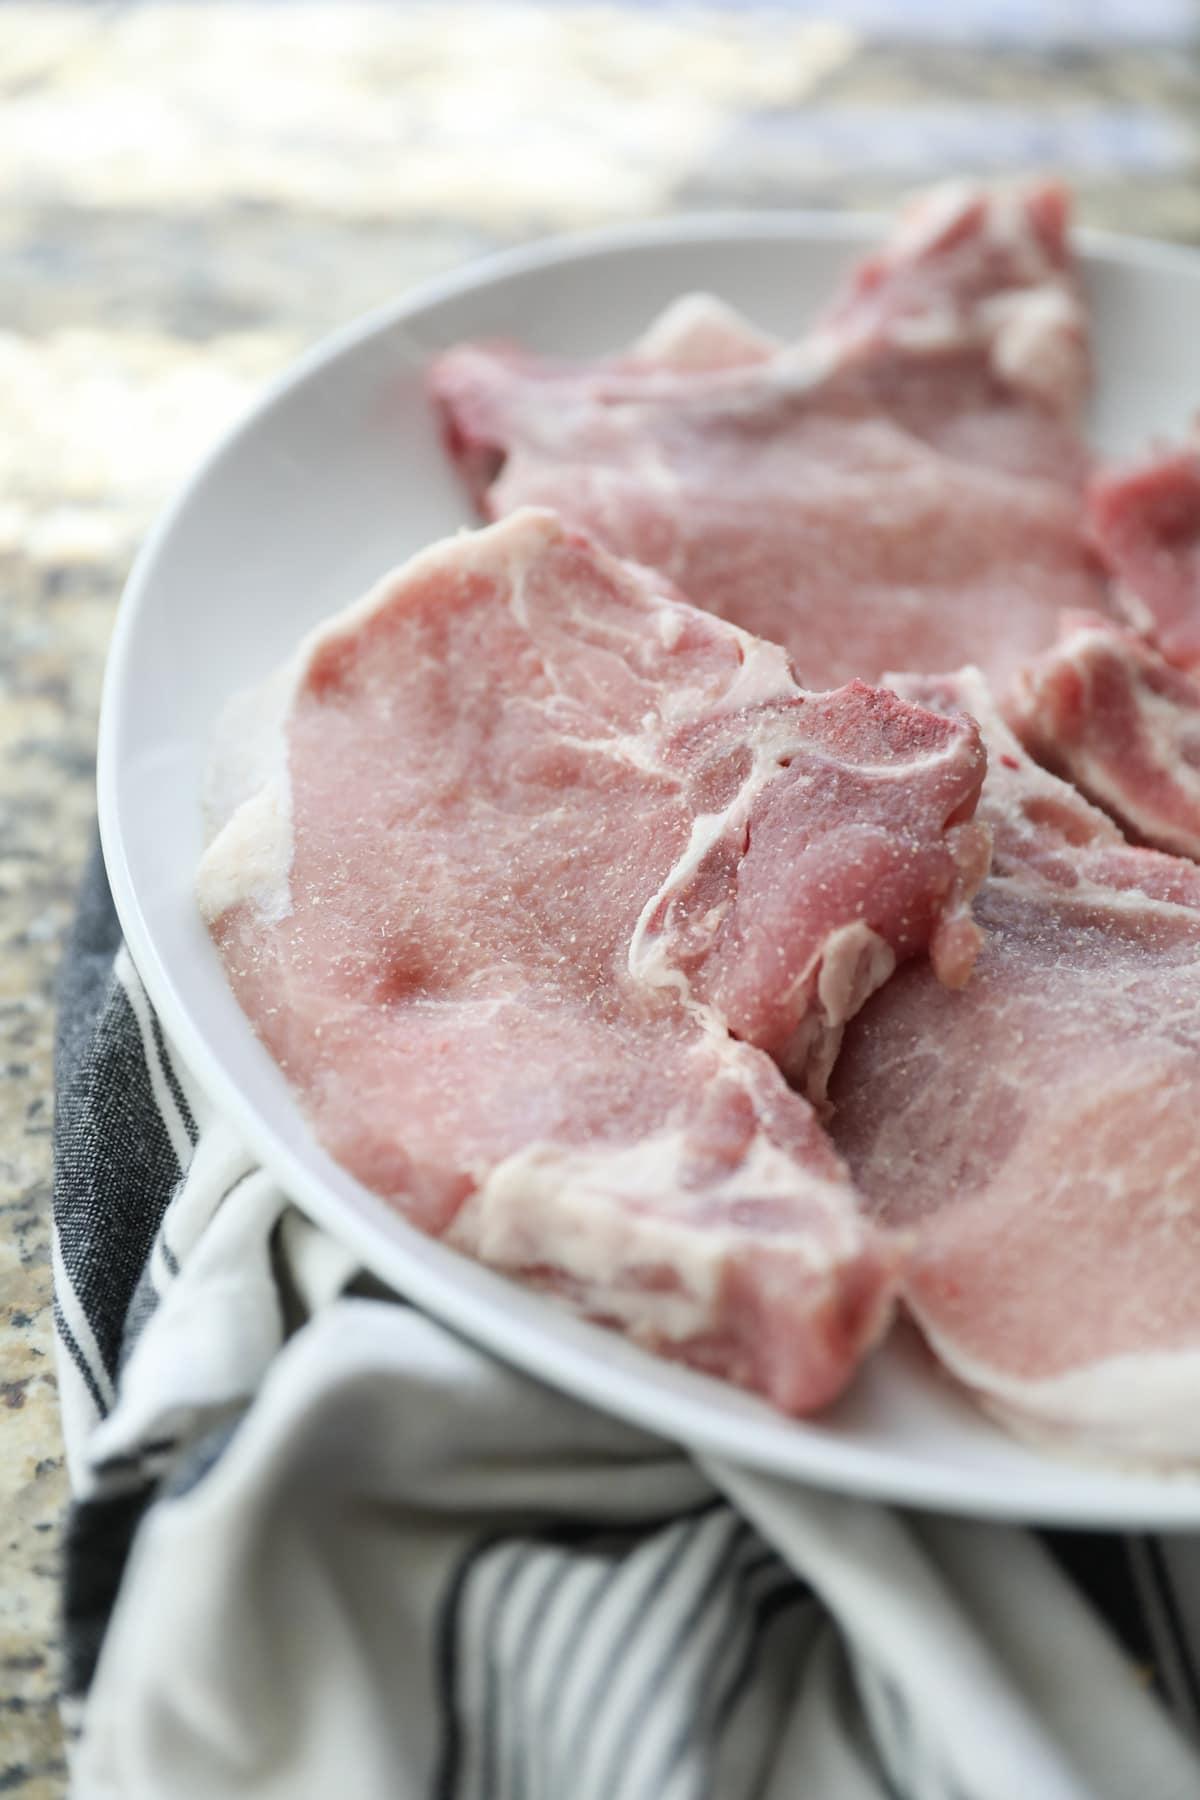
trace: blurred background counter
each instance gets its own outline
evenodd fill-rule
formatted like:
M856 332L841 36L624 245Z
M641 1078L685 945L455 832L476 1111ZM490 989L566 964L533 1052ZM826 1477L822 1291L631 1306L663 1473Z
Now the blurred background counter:
M153 516L196 458L278 370L320 334L465 258L541 234L673 211L737 207L888 207L907 188L949 174L1060 170L1072 179L1087 224L1200 242L1200 77L1191 0L896 0L834 5L401 4L277 3L17 5L0 3L0 1063L0 1793L58 1797L66 1782L54 1700L58 1545L66 1491L54 1397L49 1214L53 978L93 820L93 752L103 654L128 563Z

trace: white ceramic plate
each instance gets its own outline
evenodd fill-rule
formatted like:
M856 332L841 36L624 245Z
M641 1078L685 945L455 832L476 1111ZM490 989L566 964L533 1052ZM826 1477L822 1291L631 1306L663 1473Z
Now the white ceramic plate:
M122 602L107 672L100 733L99 792L103 847L126 940L165 1025L195 1075L300 1204L354 1249L380 1277L483 1346L576 1395L694 1447L796 1480L925 1507L1043 1522L1176 1528L1200 1526L1200 1479L1125 1476L1058 1463L1019 1446L989 1425L933 1370L911 1339L899 1334L869 1363L842 1404L815 1423L793 1423L731 1387L660 1361L424 1238L338 1167L316 1144L283 1080L236 1006L192 900L192 875L201 850L200 781L207 740L226 696L270 671L311 624L357 596L388 567L471 519L422 395L422 366L428 351L471 336L514 335L545 352L596 353L633 338L664 303L687 289L712 289L772 330L795 336L874 224L845 218L777 215L684 220L546 244L498 258L430 285L319 346L284 377L199 470L145 545ZM1134 451L1153 433L1180 431L1200 397L1200 258L1150 245L1092 238L1085 248L1101 377L1093 435L1106 451Z

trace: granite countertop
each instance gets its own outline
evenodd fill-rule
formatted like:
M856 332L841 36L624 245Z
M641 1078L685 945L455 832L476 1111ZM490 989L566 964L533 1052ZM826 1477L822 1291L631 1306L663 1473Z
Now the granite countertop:
M65 1780L54 1700L59 1533L66 1500L52 1357L49 1210L53 983L77 879L93 828L93 752L102 664L117 598L133 551L156 510L201 451L271 375L316 336L423 277L492 246L550 231L661 211L735 205L887 205L899 190L950 172L1061 168L1075 180L1085 220L1150 235L1200 241L1200 68L1183 38L1187 0L1036 9L1002 0L924 0L904 9L904 41L884 42L868 25L899 10L864 0L821 19L784 6L696 10L660 5L351 5L304 4L0 6L0 380L6 406L0 433L0 940L4 1081L0 1086L0 1506L4 1540L0 1609L0 1793L59 1796ZM1043 10L1078 26L1085 47L1035 42L1036 20Z

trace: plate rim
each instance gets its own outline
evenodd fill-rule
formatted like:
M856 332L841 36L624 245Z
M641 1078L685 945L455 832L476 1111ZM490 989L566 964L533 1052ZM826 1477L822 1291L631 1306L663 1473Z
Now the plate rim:
M428 1250L452 1259L446 1276L464 1259L423 1235L368 1189L361 1213L347 1208L307 1159L278 1137L208 1043L178 991L141 902L122 838L118 745L124 676L161 553L199 488L252 430L313 375L366 341L400 327L411 317L498 281L589 258L664 246L754 239L862 244L878 237L885 221L875 213L791 210L683 213L555 235L477 257L425 280L320 338L263 387L202 456L155 519L133 562L116 610L101 689L96 774L100 841L117 915L134 967L169 1036L200 1087L235 1125L248 1147L304 1210L381 1273L394 1257L408 1257L402 1290L451 1329L534 1377L663 1438L662 1397L631 1382L616 1403L603 1382L604 1358L559 1342L556 1367L546 1369L547 1343L536 1322L514 1315L500 1345L491 1331L478 1337L468 1316L472 1295L464 1283L459 1306L449 1281L392 1238L398 1220ZM1046 1458L1046 1479L1032 1473L1016 1495L997 1492L995 1472L983 1469L891 1468L884 1479L876 1465L885 1453L844 1440L797 1436L797 1467L782 1467L776 1445L783 1414L738 1422L738 1463L781 1479L890 1504L983 1519L1102 1529L1187 1530L1200 1526L1200 1475L1134 1472ZM1073 234L1084 260L1115 262L1163 273L1200 276L1200 249L1084 228ZM730 1457L721 1427L699 1391L678 1397L670 1438L700 1457ZM1095 1474L1098 1491L1085 1503L1060 1487ZM486 1272L489 1279L510 1287L505 1277Z

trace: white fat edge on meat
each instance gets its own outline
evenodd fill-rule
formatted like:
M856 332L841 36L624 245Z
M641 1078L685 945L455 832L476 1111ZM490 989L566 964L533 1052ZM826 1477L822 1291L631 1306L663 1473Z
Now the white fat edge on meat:
M660 747L662 735L694 721L698 713L713 719L796 697L797 686L784 649L698 611L691 603L663 591L664 571L627 559L619 559L592 545L597 562L608 567L626 588L634 587L645 612L643 626L667 652L673 651L690 628L705 625L721 646L735 640L740 661L717 693L707 680L691 687L680 682L664 688L656 675L648 679L656 704L642 715L637 732L610 731L599 737L581 736L565 721L558 727L576 746L623 759L644 772L662 775L678 786L679 772L664 765ZM511 562L506 571L509 587L509 608L516 623L527 632L530 626L525 580L529 558ZM600 620L588 615L585 622L594 639L612 635L619 655L624 653L628 636L625 626L614 626L608 634ZM552 657L542 667L552 688L559 689ZM555 514L542 515L558 523Z
M203 917L211 924L236 905L251 904L266 923L280 923L291 911L290 875L294 849L292 794L288 762L287 725L294 702L316 651L326 639L371 614L393 591L402 574L393 571L360 600L305 636L285 664L259 684L232 697L219 718L204 784L204 811L209 840L196 874L196 898Z
M1032 285L1008 288L976 303L968 315L949 301L937 300L919 313L901 316L887 326L887 341L899 349L916 355L949 353L960 350L985 351L993 373L1004 385L1065 412L1073 408L1078 388L1078 360L1085 338L1085 316L1081 304L1059 278Z
M891 320L886 331L889 343L917 355L977 349L986 351L997 375L1009 385L1059 406L1070 405L1077 391L1077 348L1087 337L1083 305L1030 226L1020 187L985 190L985 235L1006 250L1015 264L1013 285L964 309L945 296L932 295L921 311ZM765 364L775 394L800 394L818 387L872 343L875 334L841 324L816 326L797 340L784 342L758 330L724 302L705 292L685 295L668 307L630 348L632 357L656 363L667 371L706 373L713 378L700 391L706 405L720 405L726 374L733 384L723 398L731 411L750 410L760 403L759 385L746 377ZM899 229L879 254L890 267L915 262L934 252L939 242L979 200L981 189L971 181L954 181L930 190L901 220ZM655 467L638 470L654 485L661 477ZM722 343L745 353L731 359L721 354Z
M828 933L789 985L782 1004L813 996L780 1060L790 1076L816 1103L822 1101L846 1023L896 968L895 951L863 919L855 919ZM781 760L796 743L786 717L771 720L755 745L753 764L737 793L721 812L697 816L682 854L641 910L630 943L627 968L632 979L652 988L674 989L685 1006L705 1020L715 1019L712 1009L694 997L686 974L672 960L671 910L675 897L685 889L713 848L727 836L743 830L762 791L780 775ZM895 766L881 766L878 772L883 779L898 779L911 771L907 759ZM949 758L954 748L948 743L939 754Z
M922 312L892 321L886 329L889 342L918 354L984 348L996 376L1011 387L1063 410L1071 410L1078 391L1078 354L1087 337L1084 304L1032 230L1020 187L984 191L984 236L1007 251L1015 264L1013 286L978 300L966 311L948 298L933 298ZM900 228L881 254L891 267L919 261L935 252L940 241L979 200L982 191L973 183L955 180L932 190L902 219Z
M1077 389L1077 358L1085 337L1085 319L1082 304L1059 279L1000 293L980 303L978 313L981 335L989 344L989 359L994 373L1009 386L1066 410L1073 404Z
M829 1079L840 1052L846 1024L859 1011L869 997L889 979L897 966L894 950L863 921L858 919L831 933L822 944L817 961L816 988L817 1006L808 1009L779 1060L788 1078L818 1106L826 1101ZM813 981L813 969L810 963L793 984L790 994L798 994Z
M978 666L969 664L940 676L901 671L885 671L879 683L902 699L949 717L961 716L976 721L989 759L982 799L996 807L1001 790L1019 787L1033 789L1063 804L1094 827L1094 836L1114 842L1125 842L1111 821L1072 787L1034 762L1004 719L985 675Z
M642 771L661 776L677 787L682 782L678 768L663 761L662 739L701 718L714 720L796 699L799 692L785 650L705 614L700 617L722 645L736 639L740 659L718 693L706 681L692 687L681 684L657 689L654 707L643 713L638 732L614 733L602 739L572 738L575 743L611 754L619 754ZM673 650L697 619L695 607L660 592L658 572L626 562L625 571L633 570L642 587L643 598L653 604L644 624L668 652ZM724 814L704 816L693 822L693 832L707 817L726 818Z
M674 405L684 409L692 399L710 413L751 413L760 408L765 394L775 398L798 395L818 387L836 371L844 357L845 333L818 325L797 339L783 341L749 324L737 311L709 294L693 294L674 302L631 347L631 357L653 361L669 375L684 373L708 378L684 389L676 382L665 390ZM720 342L731 342L745 353L735 359L718 355ZM629 396L636 400L652 392L641 386Z
M1041 1378L1017 1377L965 1353L952 1337L937 1330L916 1306L911 1307L939 1361L975 1396L981 1406L1017 1436L1033 1444L1082 1458L1124 1463L1129 1469L1200 1464L1200 1343L1171 1351L1130 1352L1105 1358Z
M1117 577L1112 581L1110 591L1115 609L1132 630L1144 637L1154 638L1157 634L1157 620L1148 605L1136 591L1123 578Z
M1036 285L1041 277L1054 274L1060 267L1048 252L1037 232L1031 226L1027 198L1031 185L1017 181L1003 184L987 190L987 234L993 242L1008 250L1031 286Z
M1050 906L1065 925L1073 912L1086 918L1106 912L1118 927L1156 917L1165 925L1186 924L1194 930L1200 917L1194 905L1149 892L1135 883L1119 888L1104 879L1103 858L1114 855L1150 862L1151 871L1169 861L1157 852L1130 845L1114 822L1075 787L1035 763L1000 716L984 675L970 666L947 678L885 674L882 682L913 701L945 711L940 703L953 695L955 710L969 713L979 725L988 752L989 764L978 815L984 822L1001 817L1008 826L1034 839L1055 825L1030 821L1024 811L1027 801L1049 801L1089 828L1090 837L1082 843L1062 839L1064 850L1069 849L1075 880L1068 888L1008 848L1008 866L993 865L985 879L985 889ZM1101 860L1096 877L1088 871L1091 857ZM1018 768L1005 767L1002 756L1014 758Z
M847 337L843 329L817 325L796 341L784 344L763 368L761 381L754 379L759 372L757 365L741 372L737 384L731 382L724 393L714 383L708 396L710 406L722 401L728 414L751 414L761 407L764 398L797 398L818 388L837 372L847 356Z
M712 1328L722 1278L731 1260L755 1243L754 1228L744 1223L698 1223L688 1215L691 1193L683 1176L689 1147L686 1128L669 1127L618 1149L587 1149L537 1142L495 1165L463 1204L445 1241L494 1267L516 1271L544 1264L580 1286L579 1303L601 1299L604 1313L620 1320L631 1333L683 1342ZM873 1230L849 1202L849 1189L808 1172L760 1131L722 1183L706 1185L702 1195L707 1206L727 1191L730 1200L803 1200L806 1212L821 1208L820 1229L809 1218L803 1230L763 1229L760 1242L780 1266L790 1263L808 1282L826 1276L835 1284L840 1269L860 1256ZM639 1273L670 1267L679 1284L669 1291L638 1286ZM638 1199L653 1199L653 1210L637 1205ZM663 1210L673 1200L678 1210Z
M201 914L210 924L238 904L251 904L266 923L279 923L291 910L290 874L294 849L291 788L287 756L287 722L297 694L316 654L330 641L363 625L402 589L428 575L504 565L515 590L528 560L564 534L555 514L528 507L489 527L438 541L386 575L363 596L307 634L285 664L256 687L233 697L220 717L205 779L204 807L210 839L196 873L196 895Z
M1031 823L1023 810L1029 800L1049 801L1089 828L1088 840L1071 845L1078 880L1070 889L1040 876L1036 866L1022 866L1011 871L995 863L985 880L989 887L1016 892L1032 889L1053 896L1058 907L1103 908L1116 915L1124 913L1144 915L1148 907L1165 919L1198 919L1194 906L1149 893L1136 884L1120 889L1087 874L1088 852L1126 851L1132 856L1153 858L1162 854L1133 847L1110 817L1072 785L1034 762L1000 714L985 676L977 667L968 666L949 676L932 677L888 672L881 681L904 698L950 716L951 712L967 714L978 723L988 754L989 763L978 816L985 822L1000 815L1009 826L1034 835L1048 828L1042 823ZM1005 757L1018 764L1013 768L1005 765Z
M1030 756L1002 716L984 674L971 664L951 675L934 677L888 672L881 681L902 697L945 714L967 714L977 722L988 754L988 767L977 816L983 823L1002 823L1018 835L1036 839L1047 830L1058 831L1052 820L1031 821L1026 810L1031 802L1051 804L1089 832L1085 841L1068 840L1060 831L1064 847L1070 848L1077 879L1070 889L1041 874L1035 864L1025 864L1006 842L985 879L986 887L1013 892L1034 891L1053 898L1057 907L1105 908L1113 913L1144 913L1148 906L1168 917L1196 919L1195 908L1145 893L1139 886L1121 890L1087 875L1088 852L1128 851L1136 856L1158 854L1134 849L1111 818L1073 785L1040 766ZM1009 869L1005 863L1016 860L1018 867Z
M963 218L982 202L984 213L983 235L1012 255L1023 275L1033 283L1054 267L1042 244L1030 226L1023 184L1017 183L989 187L967 178L953 178L925 190L902 213L897 228L881 253L885 262L892 265L917 262L932 254Z
M1200 932L1200 914L1196 906L1186 901L1174 901L1134 885L1118 888L1100 880L1093 880L1086 871L1086 846L1081 852L1080 872L1074 886L1064 887L1040 875L1036 867L1020 869L1011 873L991 873L987 879L987 886L1001 892L1030 895L1040 899L1052 901L1056 912L1062 914L1077 910L1086 915L1105 910L1120 924L1124 914L1139 922L1150 915L1161 919L1163 923L1186 922ZM1122 843L1115 848L1134 856L1156 857L1166 854ZM1197 956L1200 961L1200 941L1198 937Z
M916 261L929 254L977 202L980 195L979 185L967 178L960 177L938 183L924 190L915 201L910 201L901 212L896 228L880 254L890 264Z
M1129 666L1125 648L1104 626L1083 625L1061 640L1054 653L1055 666L1068 662L1082 682L1090 685L1092 657L1121 657L1127 669L1130 685L1137 688L1136 704L1139 718L1146 728L1144 743L1157 768L1170 776L1176 791L1187 798L1200 817L1200 769L1179 755L1180 702L1156 692L1142 681L1139 670ZM1052 734L1043 734L1038 724L1038 672L1036 667L1021 672L1015 688L1021 705L1028 708L1032 729L1047 749L1053 751L1102 804L1107 803L1133 823L1144 836L1165 840L1169 831L1153 811L1139 807L1138 798L1104 763L1097 763L1088 750L1063 743ZM1183 855L1195 855L1196 833L1178 832L1174 838ZM1196 695L1196 737L1200 740L1200 687Z
M1049 801L1090 830L1085 842L1062 841L1071 851L1076 880L1069 888L1016 857L1017 867L993 866L985 878L986 889L1050 901L1058 913L1107 911L1115 919L1145 919L1149 911L1166 923L1184 921L1195 927L1198 915L1194 905L1147 892L1137 884L1119 888L1088 874L1089 855L1127 854L1137 859L1150 858L1156 867L1161 853L1130 845L1114 821L1075 787L1034 762L1000 714L985 676L977 667L968 666L947 677L886 673L881 683L911 701L945 713L966 713L978 723L988 755L988 768L977 816L985 823L994 818L1033 838L1055 825L1029 821L1024 808L1029 801ZM1018 765L1014 768L1004 765L1006 756Z
M759 795L779 773L779 759L793 735L784 723L776 719L759 728L750 770L729 803L721 811L695 816L683 851L641 910L630 941L627 963L631 979L651 988L674 988L685 1002L696 1006L685 974L670 963L670 932L654 923L657 913L669 911L672 898L693 878L708 854L725 836L743 828ZM736 630L742 659L736 678L722 697L721 711L732 713L776 700L791 700L800 696L784 652L779 647Z
M670 963L670 934L665 924L655 927L656 914L667 918L673 897L685 888L712 849L726 836L743 829L762 791L780 775L781 761L798 746L788 718L784 715L767 720L758 733L752 765L738 791L722 811L695 817L685 849L641 910L630 944L627 965L632 978L650 987L674 988L687 1003L693 1001L686 975ZM817 978L816 996L820 1006L821 1029L834 1030L844 1024L896 967L891 948L863 920L854 920L828 935L810 963L796 977L788 993L798 995ZM724 698L730 712L770 698L803 698L777 648L741 633L745 660L738 681ZM907 757L872 766L873 779L902 781L910 778L912 765ZM934 758L924 751L920 761L926 769L935 760L950 761L958 754L953 739L947 739ZM771 660L771 684L764 694L757 679L758 658L765 651ZM905 680L903 676L885 676L884 686ZM879 977L871 987L862 987L874 971ZM837 1040L830 1046L829 1069L837 1048ZM818 1053L814 1039L809 1054Z
M681 371L722 369L738 363L755 362L769 357L781 348L780 340L754 326L733 307L710 293L698 292L683 295L671 303L630 347L630 356Z
M290 912L290 872L293 850L291 787L287 766L286 721L304 668L298 655L258 686L232 697L220 717L206 774L203 801L208 844L196 873L196 895L201 913L210 924L235 905L249 901L268 922L277 922Z

